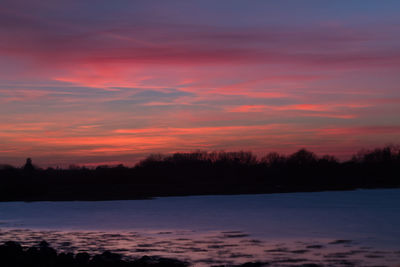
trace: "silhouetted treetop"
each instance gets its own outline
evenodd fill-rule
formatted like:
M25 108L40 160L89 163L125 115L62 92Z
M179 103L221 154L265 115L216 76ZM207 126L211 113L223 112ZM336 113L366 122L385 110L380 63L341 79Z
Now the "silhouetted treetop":
M363 150L359 152L354 156L352 160L356 162L371 163L384 163L384 162L388 163L400 160L400 146L399 146L390 145L382 148L378 148L371 150Z
M305 149L300 149L300 150L294 153L288 157L287 162L290 164L301 166L309 165L311 164L315 164L317 161L317 157L314 153L309 151Z
M270 152L272 153L268 153L266 156L262 157L260 162L269 166L274 166L281 165L285 163L287 159L285 156L275 152Z

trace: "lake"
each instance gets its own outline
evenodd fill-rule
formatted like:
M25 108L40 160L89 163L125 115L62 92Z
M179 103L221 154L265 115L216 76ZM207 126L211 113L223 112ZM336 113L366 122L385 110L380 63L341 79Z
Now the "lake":
M43 239L59 250L76 252L85 251L92 253L110 250L121 253L128 257L135 257L141 255L155 255L172 257L189 261L196 266L209 266L219 264L235 264L258 261L271 263L277 266L283 266L296 264L315 263L337 266L343 265L370 266L378 265L397 266L400 262L400 189L367 190L249 195L166 197L147 200L107 201L84 202L80 201L56 202L0 202L0 241L16 240L26 245L32 245Z

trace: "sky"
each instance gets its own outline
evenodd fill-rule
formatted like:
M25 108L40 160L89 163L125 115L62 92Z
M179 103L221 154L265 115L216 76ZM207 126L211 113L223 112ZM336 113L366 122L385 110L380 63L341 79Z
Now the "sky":
M359 150L400 143L400 1L341 0L336 1L318 0L280 1L214 0L157 0L139 1L127 0L65 1L43 0L2 0L0 7L0 162L20 166L28 156L39 166L67 166L71 164L90 165L123 163L130 165L152 153L190 152L196 150L221 151L250 150L259 155L274 151L286 154L305 148L320 154L331 154L345 160Z

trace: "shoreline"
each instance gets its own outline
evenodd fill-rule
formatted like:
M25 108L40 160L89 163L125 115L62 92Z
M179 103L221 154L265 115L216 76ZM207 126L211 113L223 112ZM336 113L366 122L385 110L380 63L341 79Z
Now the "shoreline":
M138 200L152 200L157 198L172 197L181 197L204 196L229 196L252 195L277 194L305 193L332 192L341 192L363 190L373 190L396 189L400 189L400 187L396 186L391 186L389 187L363 187L351 188L329 189L325 189L283 190L255 190L251 192L217 192L195 193L192 194L188 193L173 193L169 194L167 193L151 194L144 196L131 196L121 197L117 196L109 197L94 197L88 196L84 197L68 196L62 195L64 196L42 197L29 198L1 199L0 197L0 203L3 202L59 202L78 201L87 202L110 201Z

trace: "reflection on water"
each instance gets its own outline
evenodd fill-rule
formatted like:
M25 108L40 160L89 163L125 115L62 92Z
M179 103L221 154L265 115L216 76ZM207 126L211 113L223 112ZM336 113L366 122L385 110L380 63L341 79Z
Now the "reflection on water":
M107 250L122 254L129 258L133 258L145 255L150 255L174 258L191 262L195 266L228 265L239 264L247 262L263 262L279 266L291 266L295 264L305 264L310 263L334 266L394 266L400 262L400 251L394 250L378 250L372 247L368 247L351 240L304 240L300 241L286 239L277 241L273 240L255 239L245 233L238 231L215 231L205 232L181 231L104 232L94 231L37 231L22 229L9 229L0 231L0 241L15 240L26 246L32 246L44 239L60 252L85 252L96 254Z
M124 254L128 257L147 255L153 255L176 258L192 262L197 266L207 266L221 264L233 264L256 261L273 263L274 266L313 263L321 263L332 266L345 265L369 266L380 265L394 266L400 262L400 189L390 190L365 190L341 192L300 193L259 195L170 197L150 200L80 202L8 202L0 203L0 241L14 240L26 245L33 245L44 239L56 248L62 251L98 253L107 250Z

